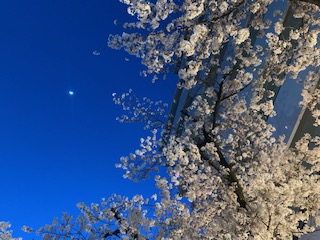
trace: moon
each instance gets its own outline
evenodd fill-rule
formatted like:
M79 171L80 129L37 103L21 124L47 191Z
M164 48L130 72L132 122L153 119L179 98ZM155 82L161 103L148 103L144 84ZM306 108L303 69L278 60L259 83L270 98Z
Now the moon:
M93 55L98 56L101 54L101 53L96 50L92 52Z
M74 95L74 92L72 91L67 92L70 94L68 95Z

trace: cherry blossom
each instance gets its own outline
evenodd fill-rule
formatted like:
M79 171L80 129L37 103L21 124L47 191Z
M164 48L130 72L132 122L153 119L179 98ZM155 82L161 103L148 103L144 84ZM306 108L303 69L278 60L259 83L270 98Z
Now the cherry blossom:
M275 137L276 129L267 120L276 116L274 103L277 92L286 81L295 81L303 83L301 106L309 110L314 118L314 125L319 127L319 77L320 55L319 41L320 25L320 12L319 3L311 0L291 1L285 4L270 0L245 1L241 0L186 0L182 1L166 0L120 0L128 6L128 13L136 17L136 22L123 24L126 32L109 36L109 46L116 49L122 49L141 59L147 74L163 75L169 72L176 73L179 80L177 84L178 91L188 94L188 99L176 107L176 111L167 114L166 105L146 98L141 100L130 91L120 96L113 94L114 102L122 107L126 114L119 118L119 122L142 122L151 132L150 136L140 139L140 149L122 158L117 166L125 171L124 177L139 181L151 176L155 178L155 195L149 199L137 195L130 199L116 195L91 206L79 203L80 215L74 222L68 214L37 231L46 239L214 239L219 240L234 239L239 240L292 239L313 231L320 223L320 138L307 133L293 145L287 145L288 136Z

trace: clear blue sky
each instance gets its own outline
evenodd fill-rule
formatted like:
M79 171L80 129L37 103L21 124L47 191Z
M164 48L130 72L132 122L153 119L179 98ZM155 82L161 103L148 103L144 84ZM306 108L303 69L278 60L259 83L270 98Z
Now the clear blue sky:
M64 210L76 214L75 204L80 201L97 202L103 197L107 197L115 192L125 196L140 193L148 196L154 193L150 183L135 184L123 179L121 170L114 168L114 164L119 161L119 157L135 150L139 143L139 138L148 135L145 131L133 125L117 123L114 118L122 113L118 106L113 105L111 94L115 92L121 93L132 87L139 96L153 96L157 99L164 98L170 105L174 92L175 81L161 81L156 85L151 84L149 80L138 76L141 69L139 60L129 56L130 62L123 59L128 56L123 52L107 48L108 33L122 33L120 25L128 19L125 6L116 0L15 0L0 1L0 180L0 221L11 221L15 236L26 236L25 239L32 239L19 230L23 224L37 228L51 221L54 216L60 216ZM101 53L98 57L91 53L96 50ZM112 23L116 18L120 24L116 26ZM69 95L68 91L74 91L74 95Z

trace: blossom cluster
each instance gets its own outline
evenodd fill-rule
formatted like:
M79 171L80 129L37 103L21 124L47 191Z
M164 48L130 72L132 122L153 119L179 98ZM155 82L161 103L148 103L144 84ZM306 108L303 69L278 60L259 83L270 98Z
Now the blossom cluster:
M82 214L73 222L69 214L38 231L46 239L104 239L108 238L131 239L169 239L264 240L291 239L312 231L320 224L320 137L307 134L293 144L287 145L285 141L289 136L276 137L274 128L267 119L276 116L274 101L278 91L286 81L297 81L303 83L302 100L300 104L309 110L315 119L314 125L319 127L319 85L320 49L319 44L320 22L319 18L320 8L314 4L290 0L288 10L280 8L276 0L186 0L182 1L166 0L121 0L128 8L128 13L137 17L137 22L124 24L127 32L117 35L110 35L109 46L118 49L124 48L128 53L141 58L149 74L176 73L179 78L178 88L182 93L179 99L186 98L184 102L177 104L177 121L167 123L165 112L167 105L147 98L140 100L130 91L120 96L113 94L114 102L129 113L119 118L119 122L144 122L152 135L140 140L140 148L128 156L122 158L117 166L125 171L124 177L137 181L153 176L156 170L159 175L155 176L155 186L158 194L152 201L137 195L131 199L115 195L99 204L86 205L81 202L78 206Z

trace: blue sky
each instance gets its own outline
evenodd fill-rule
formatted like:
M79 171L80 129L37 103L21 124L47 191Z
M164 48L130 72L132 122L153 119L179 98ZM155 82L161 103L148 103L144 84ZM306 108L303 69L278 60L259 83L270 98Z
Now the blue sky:
M0 1L0 187L1 191L0 204L0 221L11 221L15 236L26 236L25 239L32 239L20 231L21 226L25 224L36 228L51 222L52 218L61 215L63 211L77 213L75 205L78 201L97 202L103 197L107 197L115 192L125 196L140 193L149 196L154 192L152 181L136 184L122 178L123 171L114 168L120 157L136 149L139 143L139 138L145 136L149 133L131 124L120 124L114 119L121 114L121 109L113 104L111 94L115 92L122 93L132 88L138 96L153 96L156 100L163 99L170 104L175 88L175 80L159 81L155 86L150 80L139 76L141 68L140 61L122 52L107 48L108 33L122 33L121 24L130 19L127 15L125 6L116 0L92 0L88 1L70 0L28 0L10 1ZM116 18L120 24L116 26L112 23ZM99 56L94 56L93 51L101 52ZM73 91L74 95L69 95L69 91ZM131 61L124 61L126 56Z

